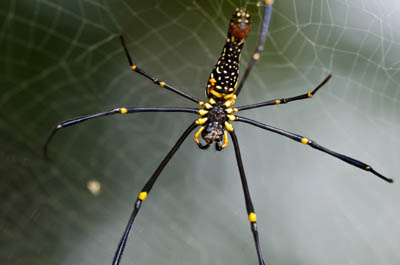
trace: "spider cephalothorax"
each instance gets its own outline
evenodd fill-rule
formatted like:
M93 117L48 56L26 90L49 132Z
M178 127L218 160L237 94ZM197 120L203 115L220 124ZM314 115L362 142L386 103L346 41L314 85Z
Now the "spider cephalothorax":
M215 104L213 105L208 103L207 106L211 109L207 110L200 110L199 113L203 114L205 118L201 118L196 121L200 124L203 124L198 131L195 136L195 140L200 148L205 149L209 147L212 143L216 142L216 149L220 151L227 145L227 141L226 124L230 124L227 121L229 120L228 115L229 115L226 111L226 106L212 102ZM199 138L199 134L203 138L206 143L205 145L201 144Z
M198 125L202 125L197 132L194 137L195 141L201 149L205 149L209 147L212 143L216 142L216 149L220 151L227 146L228 142L228 138L227 131L233 131L232 124L228 121L233 121L237 118L232 114L238 111L238 109L230 107L235 103L236 95L232 95L228 95L223 103L224 104L218 103L212 98L207 103L203 102L198 103L204 108L197 111L199 115L204 116L194 121ZM201 144L199 138L200 134L206 143L206 145Z
M218 105L213 106L213 107L207 114L208 121L201 135L204 140L205 140L207 144L211 144L214 142L219 142L223 140L225 122L227 119L225 109L223 106L218 104Z

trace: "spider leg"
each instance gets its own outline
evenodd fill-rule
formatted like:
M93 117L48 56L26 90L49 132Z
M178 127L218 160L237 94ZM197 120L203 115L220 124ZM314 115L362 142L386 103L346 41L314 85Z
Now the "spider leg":
M244 193L246 208L248 216L250 223L250 227L253 234L254 239L258 257L260 265L265 265L265 261L263 259L259 238L256 221L256 217L253 205L251 200L250 193L248 187L246 178L239 147L238 141L235 133L233 129L229 131L233 142L238 167L242 184L242 186Z
M159 108L161 107L153 108L129 107L125 108L116 108L109 111L103 112L98 113L90 115L74 118L70 120L59 123L52 131L48 138L47 138L46 142L44 146L44 155L46 159L49 159L48 154L48 147L55 134L60 130L65 128L71 126L93 119L105 116L117 114L122 114L142 112L185 112L198 114L198 110L191 108Z
M310 98L323 86L328 82L332 75L328 75L312 92L307 93L297 96L288 98L284 98L271 100L264 102L248 105L237 107L237 111L252 109L261 107L266 106L284 104L288 103L293 101L306 99Z
M154 77L153 77L140 68L135 65L134 65L128 50L124 39L123 36L120 36L122 47L123 45L124 50L129 62L131 70L132 70L149 79L154 83L160 86L176 93L198 104L202 102L196 98L185 93L176 88L161 81Z
M393 180L382 175L373 169L371 166L360 161L342 154L336 152L322 146L312 140L307 138L290 132L261 123L247 118L236 116L236 121L247 123L255 126L284 136L301 143L309 145L313 148L333 156L349 164L364 170L372 173L382 179L392 184Z
M121 259L128 237L130 231L136 216L143 202L146 198L160 174L164 168L187 137L198 125L196 123L192 123L184 132L163 160L150 178L146 183L139 194L135 202L134 207L127 225L119 244L114 256L113 260L112 265L118 265Z
M240 95L239 94L249 74L256 62L260 57L260 53L262 52L266 38L268 34L269 27L272 11L273 0L265 0L264 3L264 13L263 20L259 35L257 46L248 65L240 82L238 86L236 91L236 95Z

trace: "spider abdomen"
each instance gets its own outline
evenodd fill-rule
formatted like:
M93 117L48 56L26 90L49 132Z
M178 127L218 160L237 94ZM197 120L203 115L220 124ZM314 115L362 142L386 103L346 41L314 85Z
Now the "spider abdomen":
M236 87L239 74L239 65L240 55L246 38L250 29L250 16L248 12L242 9L237 9L230 22L229 28L226 41L221 54L208 80L206 91L207 98L212 98L218 102L222 102L230 99L235 92Z

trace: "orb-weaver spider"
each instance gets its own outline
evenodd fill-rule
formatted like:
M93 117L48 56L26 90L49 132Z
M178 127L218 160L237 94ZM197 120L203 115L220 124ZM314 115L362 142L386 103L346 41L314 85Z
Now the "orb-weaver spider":
M143 112L185 112L201 115L183 133L139 193L128 223L113 259L112 265L119 264L127 241L128 235L141 205L148 195L160 174L175 153L187 137L195 128L199 127L194 136L194 140L201 149L205 149L215 142L215 149L220 151L228 145L228 133L230 134L233 144L245 199L246 208L254 240L259 263L261 265L265 264L261 250L259 236L256 223L256 216L248 187L237 138L231 122L236 121L243 122L281 135L333 156L351 165L370 172L388 182L394 181L385 177L366 164L357 160L330 150L305 137L246 118L235 115L239 111L280 104L284 104L294 101L310 98L331 78L330 74L311 92L288 98L276 99L254 104L233 108L234 103L255 63L260 57L267 36L272 10L273 0L264 0L264 15L256 49L250 61L240 82L238 82L239 70L239 58L246 38L250 29L250 15L246 10L237 8L230 21L227 38L222 53L209 77L206 89L206 95L208 102L201 101L151 76L133 63L122 35L121 42L132 70L149 79L154 83L198 104L201 108L197 109L191 108L183 108L155 107L151 108L129 107L122 107L91 115L75 118L58 124L53 130L48 138L44 148L46 158L48 146L57 131L63 128L70 126L92 119L109 115ZM204 139L205 144L200 141L200 136Z

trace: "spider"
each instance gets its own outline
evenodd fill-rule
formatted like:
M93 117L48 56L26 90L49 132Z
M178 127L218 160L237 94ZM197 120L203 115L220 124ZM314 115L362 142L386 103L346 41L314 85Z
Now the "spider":
M260 57L268 32L272 10L273 0L264 0L264 14L256 48L240 82L238 82L239 76L239 59L245 41L250 29L250 14L245 10L240 8L236 9L230 21L225 44L222 53L209 77L205 92L208 102L202 101L150 75L133 63L123 37L120 37L121 43L128 60L131 70L143 76L156 84L198 104L201 108L161 107L122 107L103 112L76 118L59 123L53 130L47 140L44 147L44 155L48 158L47 152L49 143L57 132L61 129L96 118L117 114L125 114L143 112L185 112L200 115L183 133L143 187L139 193L129 220L114 256L112 264L119 265L132 225L142 205L162 171L181 145L191 132L198 128L194 136L194 140L200 149L207 149L214 143L217 151L223 150L228 145L228 133L232 140L244 194L246 208L251 229L254 239L259 265L265 264L261 249L256 216L246 178L238 141L232 122L243 122L289 138L335 157L349 164L369 172L388 182L393 182L393 180L382 175L376 171L368 164L336 152L329 149L308 138L243 117L235 115L238 112L268 106L277 105L310 98L323 86L327 83L331 76L329 75L311 92L288 98L275 99L246 106L232 107L256 62Z

